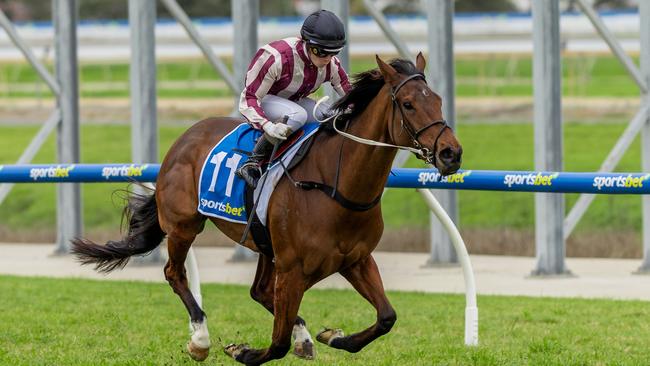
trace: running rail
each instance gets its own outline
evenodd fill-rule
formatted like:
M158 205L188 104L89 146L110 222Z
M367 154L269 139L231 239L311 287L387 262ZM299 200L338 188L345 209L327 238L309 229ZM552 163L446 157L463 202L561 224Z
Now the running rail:
M617 194L650 194L650 173L585 173L563 172L523 171L464 170L442 178L436 169L395 168L390 173L386 187L412 188L505 191L565 193ZM155 182L160 166L156 164L52 164L48 165L0 165L0 183L49 183L72 182Z

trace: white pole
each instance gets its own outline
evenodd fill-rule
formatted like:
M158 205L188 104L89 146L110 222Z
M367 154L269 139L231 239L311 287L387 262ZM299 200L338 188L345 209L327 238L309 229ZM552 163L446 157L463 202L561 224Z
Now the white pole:
M459 261L462 266L466 289L465 329L465 345L470 346L474 346L478 345L478 310L476 296L476 289L473 271L467 250L464 242L457 228L451 219L444 210L431 191L426 189L416 189L421 193L429 207L438 218L447 231L451 239Z

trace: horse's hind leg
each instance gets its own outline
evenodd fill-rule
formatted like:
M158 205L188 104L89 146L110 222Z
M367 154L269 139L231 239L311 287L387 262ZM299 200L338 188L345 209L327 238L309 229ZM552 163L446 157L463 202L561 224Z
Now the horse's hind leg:
M377 311L377 322L370 327L360 332L348 336L344 336L341 330L326 329L317 335L317 340L334 348L342 349L352 352L357 352L377 338L389 332L396 320L396 314L386 297L380 275L376 264L372 256L368 256L367 258L360 261L340 273L353 285L358 292L374 306Z
M182 234L172 232L168 237L168 246L169 258L164 270L165 276L173 290L181 299L190 315L193 332L190 340L187 346L190 356L195 360L202 361L208 356L210 344L206 315L200 307L189 288L184 264L189 249L195 237L196 233L180 235Z
M231 345L225 348L225 352L231 356L236 360L247 365L258 365L274 359L278 359L284 357L289 350L291 345L291 338L292 330L296 320L298 311L306 286L301 266L295 265L292 269L287 272L276 274L274 302L274 324L272 338L272 342L269 348L263 349L251 349L244 345Z
M274 293L275 271L275 266L272 259L260 253L256 274L254 281L251 287L250 293L252 298L266 308L272 315L274 312ZM297 316L292 332L292 337L294 340L294 348L293 353L300 358L309 359L314 359L314 345L311 336L306 327L306 322L299 316Z

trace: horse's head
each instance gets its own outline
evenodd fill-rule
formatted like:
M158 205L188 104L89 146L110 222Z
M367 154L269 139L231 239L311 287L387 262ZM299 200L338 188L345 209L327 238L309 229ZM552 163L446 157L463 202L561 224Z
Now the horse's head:
M376 60L385 82L389 87L393 106L388 129L395 144L409 146L423 151L417 156L435 166L443 176L455 173L461 167L462 147L451 129L443 118L441 97L429 88L423 75L426 61L420 52L417 56L415 68L411 73L398 72L394 67L386 63L376 56ZM413 68L412 64L408 62L409 67Z

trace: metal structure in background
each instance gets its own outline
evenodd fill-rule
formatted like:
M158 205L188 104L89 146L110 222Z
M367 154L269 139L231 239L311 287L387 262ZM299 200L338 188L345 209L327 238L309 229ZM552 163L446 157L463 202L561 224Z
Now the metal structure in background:
M61 122L58 126L57 132L57 154L59 163L74 163L80 161L79 111L79 99L76 26L77 26L78 10L76 0L53 0L53 11L55 38L55 59L56 77L61 90L57 103L61 116ZM56 254L68 254L70 247L70 240L82 234L82 211L80 184L75 184L57 185L57 227Z
M338 57L344 69L349 72L350 68L349 49L350 40L349 25L349 1L345 0L321 0L321 8L331 11L339 17L344 25L345 33L347 37L347 46L343 48L337 57ZM330 103L338 99L338 95L329 84L323 86L325 89L325 95L330 96Z
M128 6L131 58L129 76L130 81L131 123L131 153L132 161L137 164L158 162L159 149L158 144L156 75L155 33L156 16L156 0L129 0ZM139 264L163 263L160 247L156 247L149 255L134 258L135 262ZM142 188L135 187L136 191L144 193Z
M215 55L210 46L198 33L191 20L175 0L160 0L170 13L184 28L191 39L200 49L209 63L224 80L229 88L233 93L238 94L241 90L241 88L230 73L229 69L221 59ZM237 6L237 1L233 0L233 8ZM241 2L247 4L248 0ZM240 65L234 65L237 67Z
M562 157L554 155L561 151L562 137L560 130L561 110L559 97L561 90L559 83L561 76L559 69L561 64L558 56L548 54L557 52L552 45L559 41L557 26L558 21L557 0L550 2L532 2L534 29L534 70L538 76L534 76L535 100L535 145L536 169L549 169L537 164L548 164L552 162L560 171ZM650 171L649 153L650 138L648 116L650 112L650 104L648 93L650 83L648 61L650 50L650 40L648 36L649 6L648 2L640 2L639 10L641 26L640 31L640 45L642 70L640 71L599 17L592 7L584 0L576 0L576 3L587 17L640 89L642 95L641 107L629 124L600 167L599 172L609 172L613 171L639 132L644 131L642 135L643 171ZM540 195L536 195L536 236L537 266L532 273L557 275L567 272L564 263L565 242L594 199L594 195L582 194L573 206L560 225L558 217L564 217L564 200L557 202L550 198L543 199ZM650 272L650 203L645 196L643 202L643 235L644 261L638 272ZM537 65L541 62L549 62L551 64ZM542 147L537 141L547 144ZM550 56L554 60L545 60ZM553 73L544 74L546 70Z
M453 47L453 22L454 6L452 0L427 0L422 2L423 8L427 15L428 35L428 68L426 72L429 85L440 94L443 99L443 112L451 127L455 128L455 121ZM457 264L458 260L451 238L444 229L440 220L435 215L430 214L430 257L425 265L429 266ZM395 47L401 57L415 61L415 54L411 53L406 44L392 28L383 13L372 0L364 0L363 4L368 12L389 40ZM456 191L439 191L434 194L454 222L458 223L458 208ZM411 155L407 152L400 150L392 167L399 167L404 165Z
M234 102L233 115L238 116L242 116L239 112L239 98L245 84L245 79L247 68L258 49L258 42L257 27L259 15L259 0L232 0L232 13L234 32L234 57L233 61L235 77L235 81L238 88L234 96ZM247 248L240 245L236 245L234 254L230 260L234 262L257 260L258 254Z
M650 1L639 1L641 47L640 52L641 73L646 86L646 91L642 98L642 102L646 107L646 113L645 124L642 129L641 138L642 168L644 172L650 172L650 90L650 51ZM640 272L650 272L650 197L645 195L642 199L642 208L643 252L643 262L639 269Z
M644 80L638 68L631 59L624 51L610 31L609 31L591 6L583 0L577 0L576 3L586 15L610 48L612 52L619 60L635 82L643 95L648 93L648 82ZM638 134L646 124L647 116L647 108L650 106L642 100L641 107L618 140L598 170L606 173L612 171L620 161ZM581 195L568 214L564 221L564 239L566 240L571 233L594 199L594 197L589 195ZM643 50L648 47L642 31L641 33L641 58L643 63ZM644 21L644 16L640 12L640 18L642 24ZM644 241L644 246L650 246L650 241Z
M21 39L4 13L0 9L0 23L14 44L23 54L28 61L51 90L57 99L57 106L42 126L18 160L18 164L30 162L53 130L57 127L57 154L59 162L65 163L78 162L79 155L78 73L76 47L76 31L77 5L75 0L54 0L52 4L55 37L56 59L56 77L51 76L46 68L34 55L27 44ZM80 188L78 184L62 185L57 187L57 233L55 254L67 253L69 240L73 237L81 235L82 227L82 216ZM0 188L0 205L11 191L12 184L2 184Z
M535 169L541 171L562 171L563 145L562 147L561 84L560 38L559 27L559 0L532 1L533 29L533 68ZM565 250L563 231L564 196L544 193L535 193L535 234L536 266L532 273L534 275L556 275L569 273L564 264Z
M7 34L13 43L21 52L29 63L36 71L40 78L42 78L57 99L61 94L59 85L55 78L51 75L47 69L35 56L27 44L19 35L14 28L12 24L0 8L0 24ZM30 163L35 155L52 131L60 124L61 118L61 113L57 106L39 130L28 146L18 159L17 164L23 164ZM14 185L10 183L0 184L0 204L2 204Z
M6 16L0 10L0 25L57 97L57 106L20 158L17 163L29 163L54 127L58 127L59 158L61 162L79 161L78 89L76 51L77 0L53 0L53 10L57 63L57 80L51 76L16 33ZM557 26L557 0L548 2L533 2L535 29L535 120L537 136L536 167L541 170L561 170L561 119L559 99L559 80L555 83L553 73L559 72L559 58L554 55L555 49L553 44L559 41ZM649 2L640 2L639 10L641 23L641 68L639 72L633 61L626 55L595 12L584 0L577 0L577 4L590 20L640 88L642 95L642 105L602 165L600 171L612 171L638 132L642 134L642 169L650 172L650 97L647 92L650 81L650 7ZM538 247L537 264L534 274L564 274L564 241L571 232L593 199L592 195L582 195L565 219L562 227L558 226L557 216L564 213L562 204L539 195L536 243ZM446 117L453 122L453 92L452 31L453 7L451 0L429 0L422 3L429 17L429 79L449 104L444 106ZM79 188L70 184L70 188L60 187L58 193L57 215L58 219L57 252L65 252L68 239L81 233L81 210ZM233 79L224 63L215 56L208 44L200 39L190 20L174 0L160 0L184 27L236 96L244 85L238 80L246 69L247 61L234 63L239 75ZM364 0L364 4L402 56L410 59L414 57L391 28L382 13L374 8L372 0ZM249 32L258 25L252 20L259 8L258 0L240 2L233 0L233 23L237 23L238 14L249 15L248 21L240 19L240 23ZM650 271L650 198L643 197L643 228L644 262L639 271ZM348 2L338 0L321 0L321 6L335 11L347 23ZM251 40L250 32L246 35L236 49L257 49L257 40ZM0 188L0 204L11 188L11 184L2 184ZM146 6L155 0L131 1L130 7ZM403 164L409 154L399 154L395 165ZM141 110L141 116L155 118L155 100L153 112L149 114ZM134 116L134 120L143 122L143 118ZM436 79L442 75L452 79ZM140 97L145 97L146 92L142 89ZM545 143L547 148L538 149ZM156 153L151 161L157 160Z
M455 104L455 93L453 39L453 24L454 0L430 0L425 2L428 25L428 55L427 80L431 88L441 95L443 104L442 108L444 117L452 129L456 129ZM434 266L442 264L458 264L458 257L452 239L437 215L430 214L430 256L426 265ZM458 196L456 192L447 190L443 191L438 190L433 193L454 223L458 225Z

